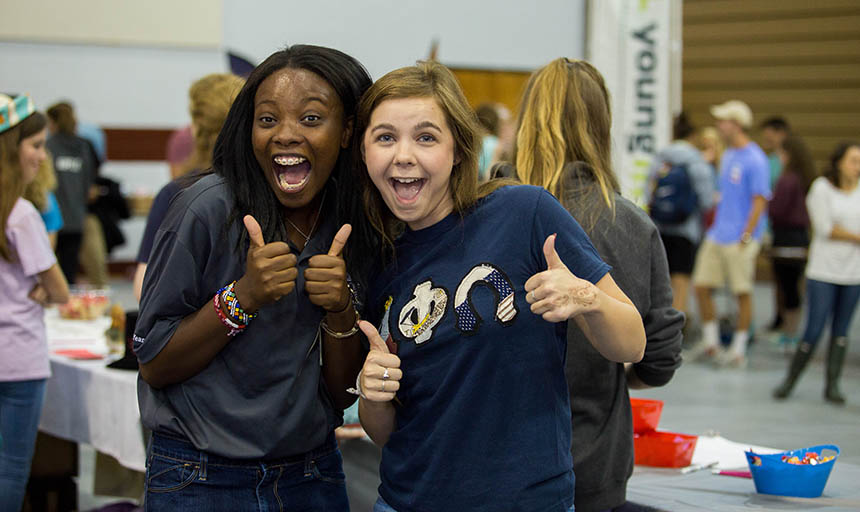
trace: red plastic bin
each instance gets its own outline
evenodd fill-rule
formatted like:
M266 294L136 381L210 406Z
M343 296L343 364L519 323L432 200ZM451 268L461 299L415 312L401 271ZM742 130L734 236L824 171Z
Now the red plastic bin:
M630 398L633 420L633 429L634 433L641 433L655 431L659 422L663 406L663 402L658 400L634 398Z
M662 467L685 467L690 464L697 441L697 436L671 432L655 431L634 434L634 463L640 465Z

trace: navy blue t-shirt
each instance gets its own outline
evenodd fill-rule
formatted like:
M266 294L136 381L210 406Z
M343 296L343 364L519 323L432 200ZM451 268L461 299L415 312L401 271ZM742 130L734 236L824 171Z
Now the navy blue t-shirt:
M405 232L396 242L396 261L372 281L368 305L370 320L380 327L381 336L396 342L404 376L397 394L396 427L382 451L380 496L399 512L454 510L568 510L573 503L574 478L570 453L571 431L569 398L564 372L566 349L566 322L550 323L530 311L523 285L533 275L547 269L542 247L547 237L557 232L556 249L572 273L595 284L609 271L576 221L549 193L535 186L503 187L478 202L462 219L456 212L429 228Z

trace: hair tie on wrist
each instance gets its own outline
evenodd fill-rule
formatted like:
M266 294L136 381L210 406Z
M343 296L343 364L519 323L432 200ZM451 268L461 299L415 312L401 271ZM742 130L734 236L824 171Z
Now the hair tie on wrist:
M325 316L320 322L320 326L327 334L336 339L343 339L348 338L353 336L359 332L359 326L360 316L356 311L355 316L355 322L352 328L346 331L341 332L332 330L328 325Z
M359 398L368 399L361 389L360 380L362 375L362 371L360 371L357 376L355 385L354 389L353 387L346 389L346 392L361 397Z

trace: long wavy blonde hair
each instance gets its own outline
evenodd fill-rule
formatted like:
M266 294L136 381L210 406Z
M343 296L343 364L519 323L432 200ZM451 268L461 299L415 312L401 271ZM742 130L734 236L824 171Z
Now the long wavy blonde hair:
M26 188L22 196L32 203L40 212L44 212L48 205L48 193L56 189L57 185L57 181L52 161L50 157L43 160L37 173L34 179Z
M178 177L194 170L204 170L211 167L213 158L213 151L216 140L234 100L244 85L245 80L235 75L227 73L213 73L205 76L194 82L189 90L189 110L191 115L194 147L189 158L179 166Z
M513 156L517 175L521 182L542 187L562 201L565 193L565 167L574 163L581 172L588 172L596 183L607 207L614 209L614 194L620 190L611 166L611 117L608 92L601 74L587 61L558 58L534 73L529 80L521 104Z

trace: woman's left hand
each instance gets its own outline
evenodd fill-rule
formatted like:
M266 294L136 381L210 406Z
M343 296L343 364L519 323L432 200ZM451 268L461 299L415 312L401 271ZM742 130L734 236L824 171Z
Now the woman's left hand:
M543 250L547 263L547 270L535 274L525 283L526 299L531 306L531 311L535 314L541 315L544 320L551 322L557 322L564 321L584 313L599 310L601 292L593 283L575 276L565 265L555 250L555 241L556 235L550 235L544 243Z
M346 281L346 267L342 256L342 252L351 232L351 225L345 224L338 231L327 254L319 254L310 258L307 269L304 273L305 281L305 288L312 303L330 312L340 312L346 310L351 303L351 297Z

